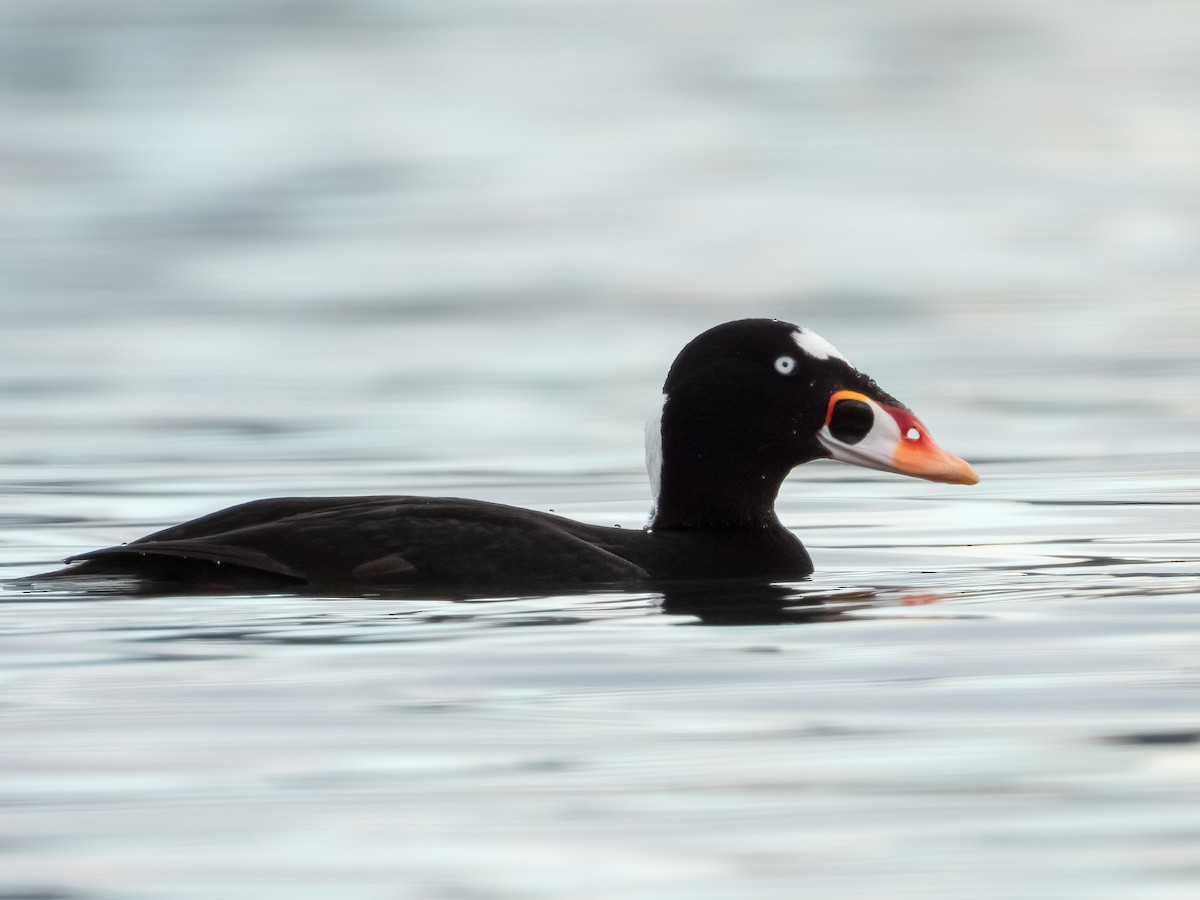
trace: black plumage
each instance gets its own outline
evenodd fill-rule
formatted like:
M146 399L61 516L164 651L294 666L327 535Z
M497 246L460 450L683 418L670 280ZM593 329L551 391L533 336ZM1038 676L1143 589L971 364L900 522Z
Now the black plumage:
M856 424L850 440L857 445L906 409L811 332L776 320L752 319L718 325L691 341L678 356L666 378L660 423L648 429L650 476L656 487L655 508L644 531L592 525L548 513L476 500L399 496L264 499L234 506L124 544L76 555L68 568L42 577L128 574L142 579L240 589L248 586L360 592L372 588L422 587L497 590L722 578L790 580L810 575L813 565L803 545L776 517L773 502L790 469L812 459L840 455L839 443L827 426L842 392L852 392ZM846 449L851 462L968 484L969 466L931 445L963 470L931 475L878 461L862 462L863 446ZM878 440L891 447L890 430Z

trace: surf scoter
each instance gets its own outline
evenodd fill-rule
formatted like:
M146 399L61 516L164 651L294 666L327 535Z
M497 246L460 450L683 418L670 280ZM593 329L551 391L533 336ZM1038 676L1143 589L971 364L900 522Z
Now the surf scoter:
M814 570L803 544L777 519L773 505L784 478L795 466L821 457L946 483L973 484L979 480L968 463L940 448L912 412L848 362L830 343L806 328L770 319L746 319L715 326L685 345L668 372L661 400L646 429L646 458L654 499L649 521L643 531L593 525L547 513L470 499L395 496L263 499L240 504L117 546L76 555L55 576L122 575L187 584L219 582L233 588L249 584L297 589L364 591L373 588L504 588L726 578L794 580Z

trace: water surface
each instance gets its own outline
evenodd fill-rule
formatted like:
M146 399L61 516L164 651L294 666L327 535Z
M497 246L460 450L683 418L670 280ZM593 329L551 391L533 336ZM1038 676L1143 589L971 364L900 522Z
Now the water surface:
M649 503L639 439L672 355L698 331L732 317L767 314L813 326L920 415L944 445L975 463L983 482L961 489L815 462L787 482L778 509L809 547L818 571L774 603L721 590L682 599L651 592L478 598L156 597L73 591L0 593L0 897L115 898L935 897L1192 899L1200 886L1200 344L1194 37L1188 5L1156 1L1102 16L1074 2L972 12L921 0L900 4L646 3L393 2L96 6L14 3L6 66L0 370L0 574L14 577L234 502L270 495L404 493L471 496L639 528Z

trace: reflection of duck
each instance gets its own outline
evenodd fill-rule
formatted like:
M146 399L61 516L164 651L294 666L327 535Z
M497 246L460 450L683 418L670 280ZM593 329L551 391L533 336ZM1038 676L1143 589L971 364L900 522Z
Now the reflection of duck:
M840 619L848 612L871 606L876 594L870 589L847 592L802 591L790 586L751 579L721 581L701 580L671 582L660 585L662 612L669 615L693 617L696 624L728 626L799 624Z
M752 319L723 324L701 334L683 349L668 372L661 404L647 429L647 458L655 503L645 531L586 524L554 515L475 500L397 496L265 499L242 504L166 529L124 545L83 553L67 561L79 563L51 575L122 574L189 584L219 583L232 588L277 586L361 591L371 587L473 587L485 590L680 579L745 578L784 580L807 576L813 568L802 543L778 521L772 506L783 480L795 465L824 457L943 482L972 484L979 480L968 464L938 447L919 420L812 331L774 320Z

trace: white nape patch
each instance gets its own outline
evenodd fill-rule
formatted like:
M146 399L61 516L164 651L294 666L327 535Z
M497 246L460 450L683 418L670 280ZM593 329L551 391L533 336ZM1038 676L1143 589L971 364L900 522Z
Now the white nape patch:
M836 348L825 339L816 333L804 328L798 328L792 335L794 341L801 350L813 358L824 360L832 357L843 361L848 362Z
M662 418L668 396L664 393L659 400L650 415L645 428L645 459L651 487L652 501L650 516L652 521L657 508L661 484L662 462Z

